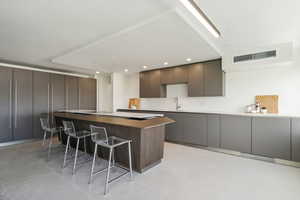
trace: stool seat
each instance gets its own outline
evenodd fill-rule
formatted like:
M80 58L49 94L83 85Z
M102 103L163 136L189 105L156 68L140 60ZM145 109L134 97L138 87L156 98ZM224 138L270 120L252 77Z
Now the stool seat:
M119 146L120 146L129 142L130 141L122 138L121 138L113 136L109 136L111 137L108 137L107 141L105 140L95 140L94 142L99 145L102 146L109 148L113 148Z
M74 132L70 132L69 135L70 137L77 138L82 138L87 137L91 135L90 131L83 130L81 131L77 131L73 133Z

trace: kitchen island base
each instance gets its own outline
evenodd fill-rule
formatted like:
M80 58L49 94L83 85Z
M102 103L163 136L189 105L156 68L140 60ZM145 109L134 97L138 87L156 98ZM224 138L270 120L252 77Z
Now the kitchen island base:
M135 171L141 173L147 170L160 163L163 156L164 151L165 129L165 125L154 126L145 128L139 128L122 126L105 123L90 121L87 119L84 120L76 119L77 118L75 114L68 114L68 116L59 113L55 116L57 125L61 126L63 120L73 120L76 130L90 130L90 125L92 125L106 128L108 136L114 136L133 141L132 142L132 166ZM115 158L118 163L125 167L129 167L128 158L128 151L126 146L121 146L116 148L115 153ZM86 141L87 149L87 153L92 155L94 150L94 144L89 137ZM102 147L98 149L98 156L102 158L107 160L108 156L108 150ZM67 138L64 133L62 137L62 142L66 145ZM70 143L72 147L76 147L76 141L71 139ZM80 145L80 149L84 151L84 141L81 141Z

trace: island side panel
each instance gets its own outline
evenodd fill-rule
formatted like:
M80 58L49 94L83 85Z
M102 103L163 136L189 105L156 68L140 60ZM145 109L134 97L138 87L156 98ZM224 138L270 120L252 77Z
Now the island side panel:
M163 125L164 126L159 126L150 128L142 129L141 134L141 161L142 171L145 171L150 168L160 163L163 157L164 151L165 130L165 126Z

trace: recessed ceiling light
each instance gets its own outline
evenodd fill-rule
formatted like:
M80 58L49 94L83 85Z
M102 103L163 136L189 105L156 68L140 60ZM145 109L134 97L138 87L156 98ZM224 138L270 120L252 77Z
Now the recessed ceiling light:
M148 66L143 66L144 69L148 68L146 67Z
M101 72L97 71L96 70L96 74L99 74Z
M125 73L126 72L130 71L128 69L124 69Z
M186 61L190 62L192 59L191 58L187 58Z
M186 9L190 11L200 22L214 37L219 38L221 34L220 33L219 31L209 19L205 14L197 5L193 0L180 0L183 5L184 5Z
M168 62L164 62L164 65L168 65Z

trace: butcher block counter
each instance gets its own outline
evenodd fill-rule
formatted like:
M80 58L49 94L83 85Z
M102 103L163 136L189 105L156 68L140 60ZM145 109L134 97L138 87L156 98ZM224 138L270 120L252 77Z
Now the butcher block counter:
M130 115L119 112L113 113L105 113L63 112L56 112L54 114L57 125L62 126L62 121L65 120L73 121L75 126L76 130L89 130L90 125L105 127L109 136L115 136L131 140L132 142L132 155L133 169L136 171L141 173L160 163L163 157L165 136L165 125L175 122L174 121L162 115L145 114L141 115L135 115L137 114ZM116 161L125 166L126 168L128 165L128 153L126 147L120 146L116 151ZM108 149L100 148L98 152L99 157L107 159L108 155ZM87 143L87 151L91 154L93 153L94 145L92 141L88 138ZM66 137L63 133L62 141L66 144ZM71 146L75 147L75 140L71 142ZM79 147L83 150L83 140Z

